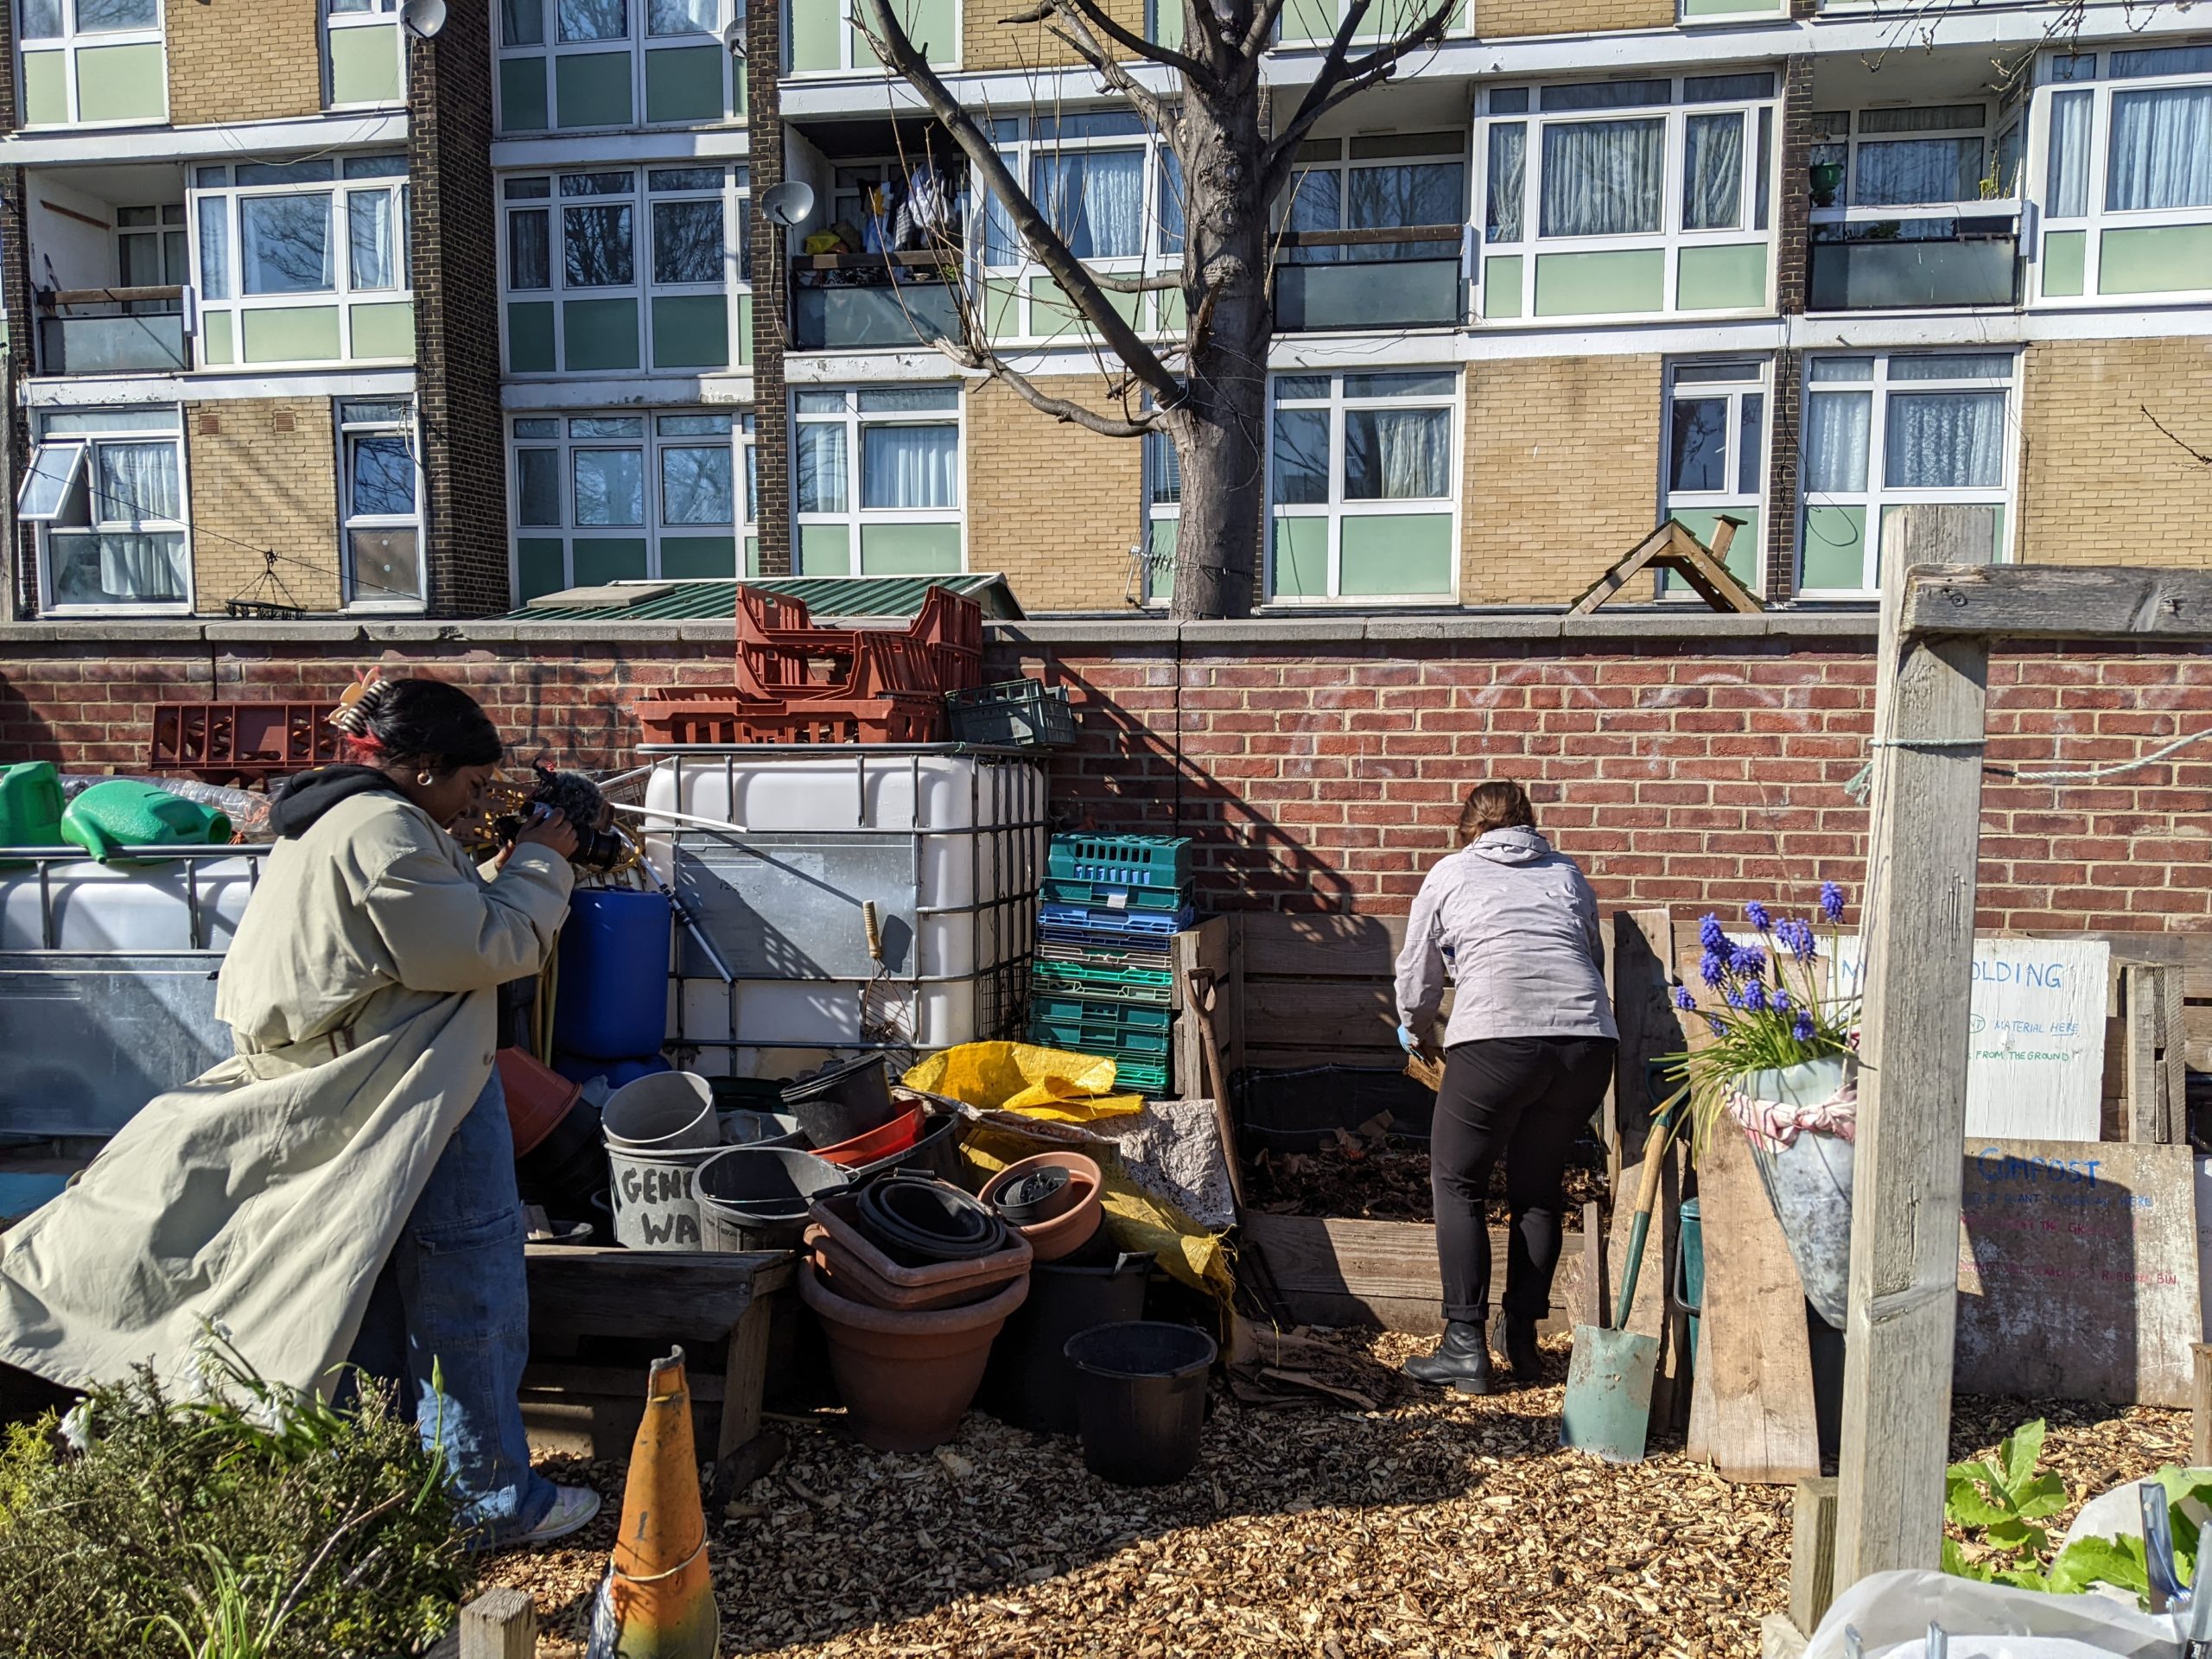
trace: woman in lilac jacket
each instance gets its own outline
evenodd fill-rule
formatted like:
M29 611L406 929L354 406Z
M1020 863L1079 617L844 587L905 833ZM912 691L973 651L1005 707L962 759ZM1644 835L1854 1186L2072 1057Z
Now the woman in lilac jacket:
M1570 1148L1601 1103L1613 1072L1618 1035L1606 988L1595 898L1580 868L1537 834L1529 798L1517 783L1493 779L1469 794L1459 826L1461 848L1433 866L1415 899L1395 976L1400 1043L1416 1052L1440 1011L1449 963L1455 1001L1443 1039L1447 1060L1431 1137L1432 1186L1447 1331L1434 1353L1407 1361L1408 1375L1471 1395L1489 1393L1493 1376L1485 1332L1491 1264L1485 1209L1493 1166L1504 1156L1511 1224L1503 1298L1504 1350L1516 1380L1537 1381L1541 1372L1535 1330L1547 1311L1560 1243L1564 1172Z

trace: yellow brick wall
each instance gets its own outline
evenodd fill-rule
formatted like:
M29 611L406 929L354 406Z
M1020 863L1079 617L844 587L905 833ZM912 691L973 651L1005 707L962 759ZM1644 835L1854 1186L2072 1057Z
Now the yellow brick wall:
M2157 429L2145 409L2197 451L2212 450L2212 340L2198 337L2038 342L2025 348L2022 394L2022 468L2015 556L2025 563L2212 565L2212 471Z
M963 69L968 71L1016 71L1039 67L1067 65L1080 61L1076 54L1041 24L1005 24L1000 19L1033 10L1031 4L1004 0L963 0ZM1142 35L1145 18L1144 0L1105 0L1108 15L1135 34ZM1133 55L1102 38L1100 42L1124 60Z
M1675 0L1475 0L1474 23L1478 38L1490 39L1673 28L1677 21Z
M175 126L262 120L316 114L322 109L319 7L311 0L165 0L170 120Z
M994 381L973 385L965 399L969 569L1006 574L1021 606L1030 613L1124 607L1141 484L1141 444L1138 440L1106 437L1040 413L1010 389ZM1096 378L1077 376L1036 382L1047 393L1105 410L1118 410L1101 395Z
M197 605L203 611L215 610L254 583L264 569L263 548L284 555L275 569L292 602L311 610L336 610L340 601L338 572L338 515L332 404L327 397L231 399L185 404L187 457Z
M1462 479L1463 601L1471 604L1562 603L1573 598L1655 527L1662 407L1662 359L1648 354L1497 360L1470 365L1465 397L1465 468Z

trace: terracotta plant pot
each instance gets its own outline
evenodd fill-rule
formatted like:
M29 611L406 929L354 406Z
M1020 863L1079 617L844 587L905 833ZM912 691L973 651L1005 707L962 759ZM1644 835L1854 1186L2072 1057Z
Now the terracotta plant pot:
M496 1057L497 1071L502 1084L516 1155L518 1159L535 1150L568 1116L581 1096L581 1087L550 1069L518 1047L499 1049Z
M1089 1157L1073 1152L1054 1151L1032 1156L1007 1166L991 1179L981 1195L985 1205L993 1205L997 1192L1033 1171L1048 1166L1065 1168L1071 1173L1070 1187L1081 1189L1079 1196L1046 1220L1017 1230L1029 1243L1039 1262L1052 1262L1071 1255L1090 1243L1103 1223L1103 1174L1097 1164Z
M1027 1274L1033 1251L1025 1240L1009 1231L1007 1248L979 1258L914 1265L898 1262L864 1232L857 1221L858 1196L849 1191L823 1194L814 1201L804 1242L835 1293L872 1306L904 1311L939 1308L977 1303L996 1294L1008 1281Z
M870 1307L839 1294L829 1286L810 1258L799 1262L801 1298L821 1320L826 1334L833 1382L852 1417L855 1434L865 1444L880 1451L927 1452L951 1439L980 1385L994 1338L1028 1293L1026 1274L987 1301L939 1310L901 1312Z

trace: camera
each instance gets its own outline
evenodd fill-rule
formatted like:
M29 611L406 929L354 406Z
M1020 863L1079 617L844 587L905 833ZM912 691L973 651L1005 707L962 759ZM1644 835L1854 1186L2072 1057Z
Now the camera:
M527 791L520 791L520 810L493 817L493 829L502 843L512 843L539 808L563 811L579 838L577 847L569 858L574 864L589 868L610 869L625 861L631 851L630 841L615 830L601 827L605 799L594 783L578 773L556 772L540 763L533 766L534 779Z

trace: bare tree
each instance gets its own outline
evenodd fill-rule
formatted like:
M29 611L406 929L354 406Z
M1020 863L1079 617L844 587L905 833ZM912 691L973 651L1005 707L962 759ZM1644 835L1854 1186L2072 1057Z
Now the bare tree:
M1285 118L1273 124L1259 71L1288 0L1160 0L1184 10L1182 47L1163 47L1114 19L1104 0L1035 0L1007 23L1042 23L1151 125L1180 165L1185 224L1180 273L1133 277L1095 270L1080 258L912 40L889 0L864 0L866 29L879 56L911 85L966 156L974 181L998 200L1031 258L1058 284L1112 359L1108 381L1116 415L1048 395L1002 360L978 312L963 309L963 340L937 342L960 363L997 377L1044 413L1112 437L1137 439L1158 430L1173 441L1183 481L1172 608L1178 618L1236 617L1249 613L1263 526L1272 210L1290 184L1297 149L1322 116L1388 78L1411 52L1440 43L1459 0L1381 0L1403 26L1370 30L1379 0L1350 0L1313 80ZM1108 296L1146 289L1180 289L1185 321L1179 347L1148 344ZM1171 76L1132 73L1138 60L1169 70Z

